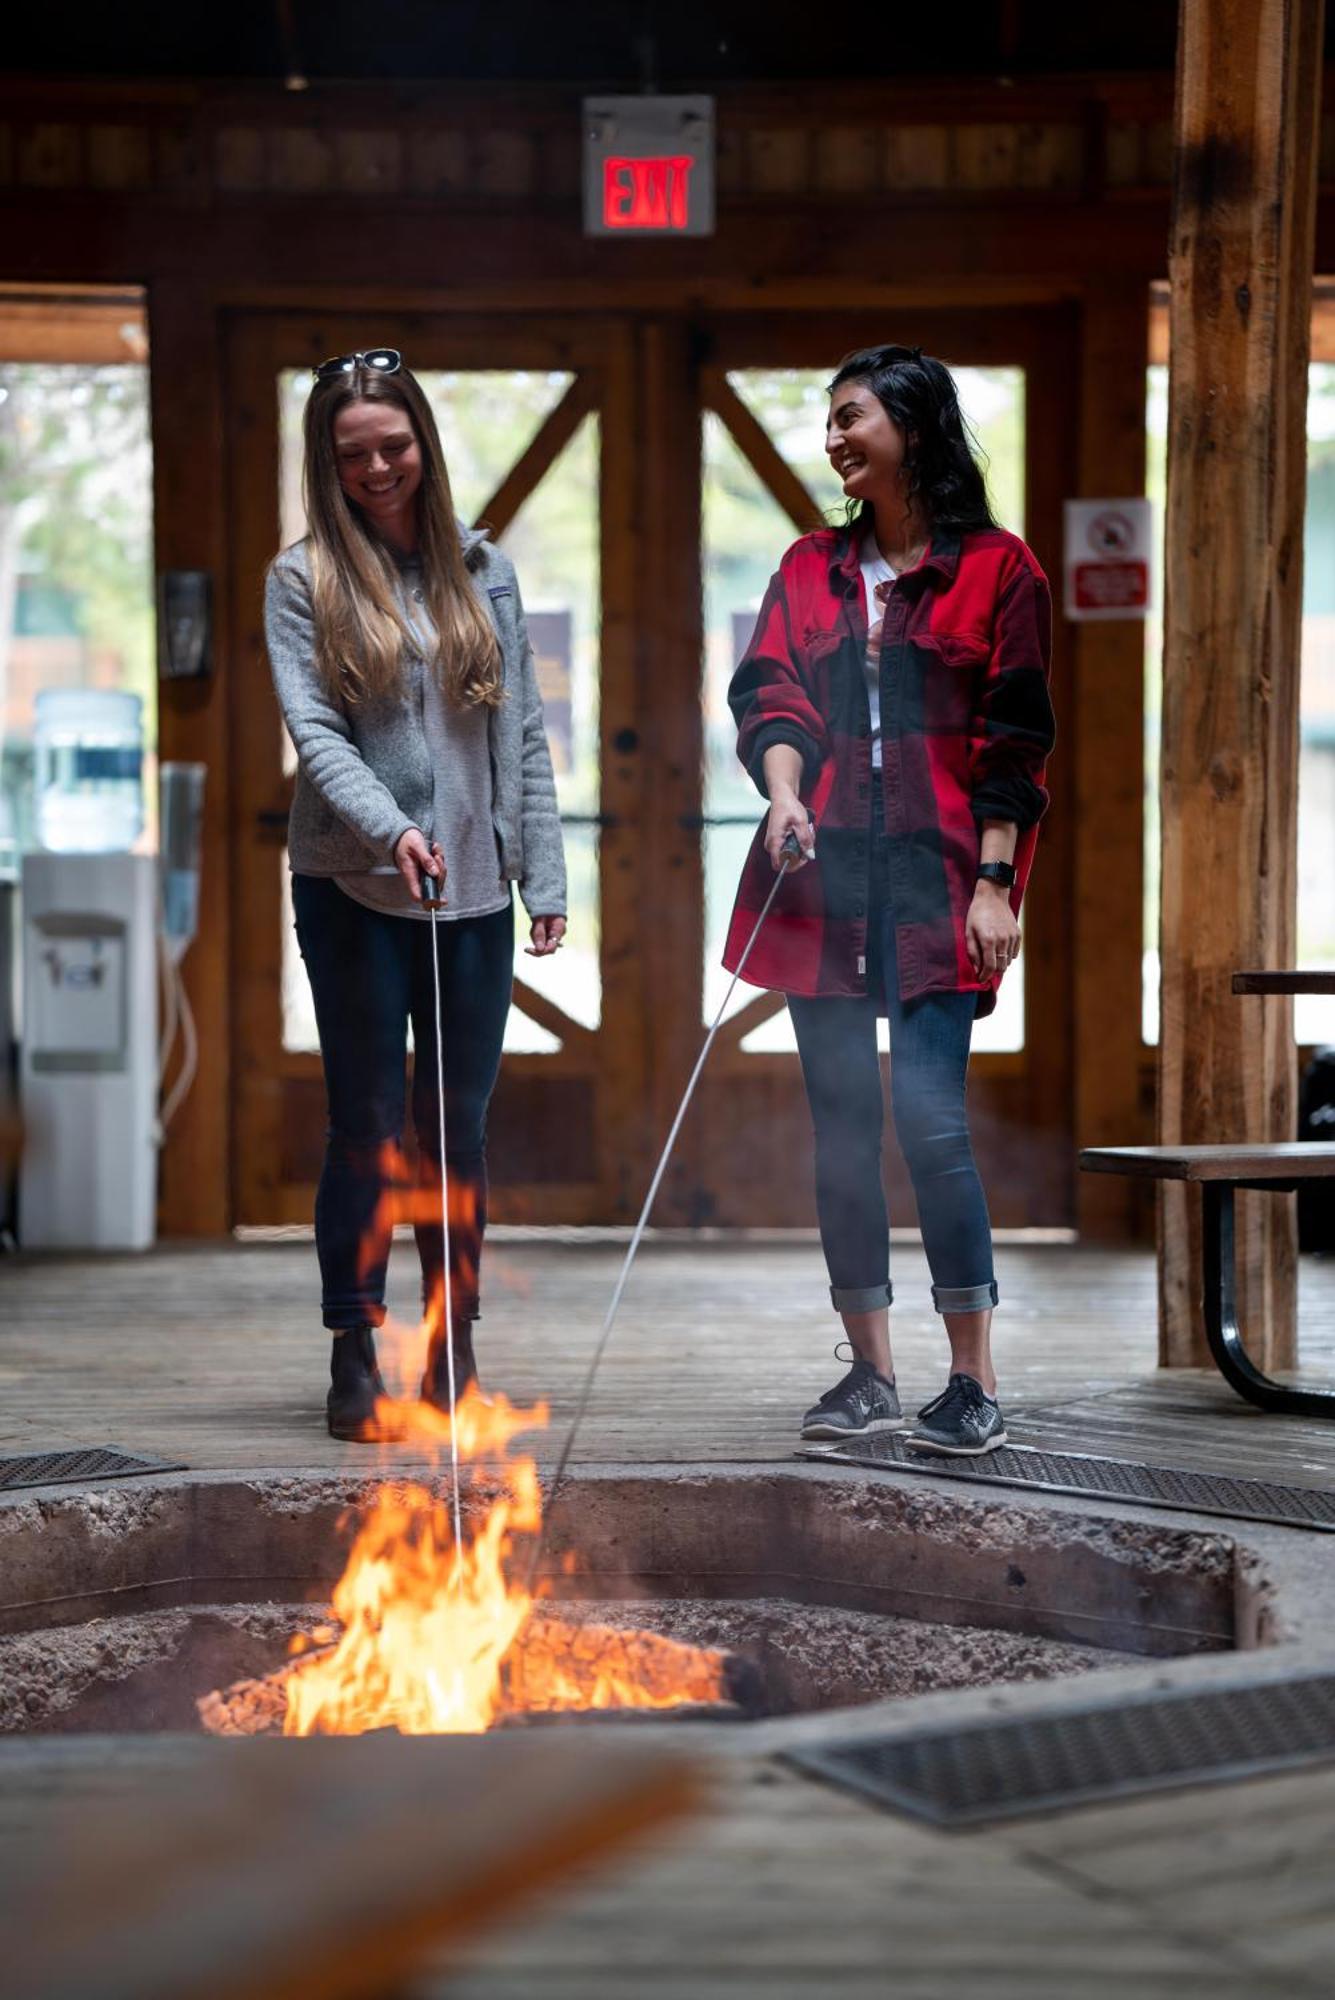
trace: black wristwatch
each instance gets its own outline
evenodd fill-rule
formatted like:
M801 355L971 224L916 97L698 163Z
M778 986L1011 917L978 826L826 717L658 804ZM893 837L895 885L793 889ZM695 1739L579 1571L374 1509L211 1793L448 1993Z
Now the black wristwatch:
M984 880L1008 889L1014 885L1016 874L1014 866L1008 862L997 860L981 863L977 870L977 880Z

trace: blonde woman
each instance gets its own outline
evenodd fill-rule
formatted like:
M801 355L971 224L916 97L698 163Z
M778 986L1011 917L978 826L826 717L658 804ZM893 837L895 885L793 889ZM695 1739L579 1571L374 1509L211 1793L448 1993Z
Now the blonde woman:
M288 838L297 934L312 988L329 1105L327 1148L314 1211L324 1322L333 1336L327 1422L332 1436L366 1442L377 1438L375 1329L383 1322L390 1230L384 1194L404 1125L407 1023L414 1033L412 1111L422 1186L440 1191L433 938L438 939L450 1231L448 1274L440 1222L416 1226L430 1336L422 1396L439 1406L448 1404L444 1285L448 1283L457 1391L476 1378L472 1341L487 1202L485 1132L512 988L514 883L530 915L530 954L541 958L559 949L566 927L566 886L558 812L542 709L513 565L484 535L457 522L437 427L425 395L396 350L382 348L332 358L317 368L304 419L304 483L309 535L277 556L267 580L266 631L276 690L299 763ZM427 877L445 897L437 929L422 897Z

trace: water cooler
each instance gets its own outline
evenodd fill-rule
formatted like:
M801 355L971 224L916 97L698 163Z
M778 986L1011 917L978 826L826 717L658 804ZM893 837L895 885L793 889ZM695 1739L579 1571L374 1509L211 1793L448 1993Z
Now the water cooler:
M23 993L20 1083L24 1130L19 1192L20 1241L25 1248L144 1249L154 1239L157 1161L157 948L159 881L157 858L127 853L33 853L24 857L22 879Z

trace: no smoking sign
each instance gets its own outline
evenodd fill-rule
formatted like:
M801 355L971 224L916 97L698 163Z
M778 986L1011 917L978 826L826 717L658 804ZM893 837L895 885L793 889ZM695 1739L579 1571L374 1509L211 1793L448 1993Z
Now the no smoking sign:
M1144 618L1150 606L1153 508L1144 497L1124 500L1066 501L1064 512L1065 536L1065 612L1073 620Z

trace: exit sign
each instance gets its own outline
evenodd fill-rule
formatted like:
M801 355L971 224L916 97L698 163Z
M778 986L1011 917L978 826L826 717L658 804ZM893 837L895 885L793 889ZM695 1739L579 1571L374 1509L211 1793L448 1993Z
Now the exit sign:
M584 101L584 229L591 236L700 236L714 233L714 100L710 97L646 95L590 98Z

